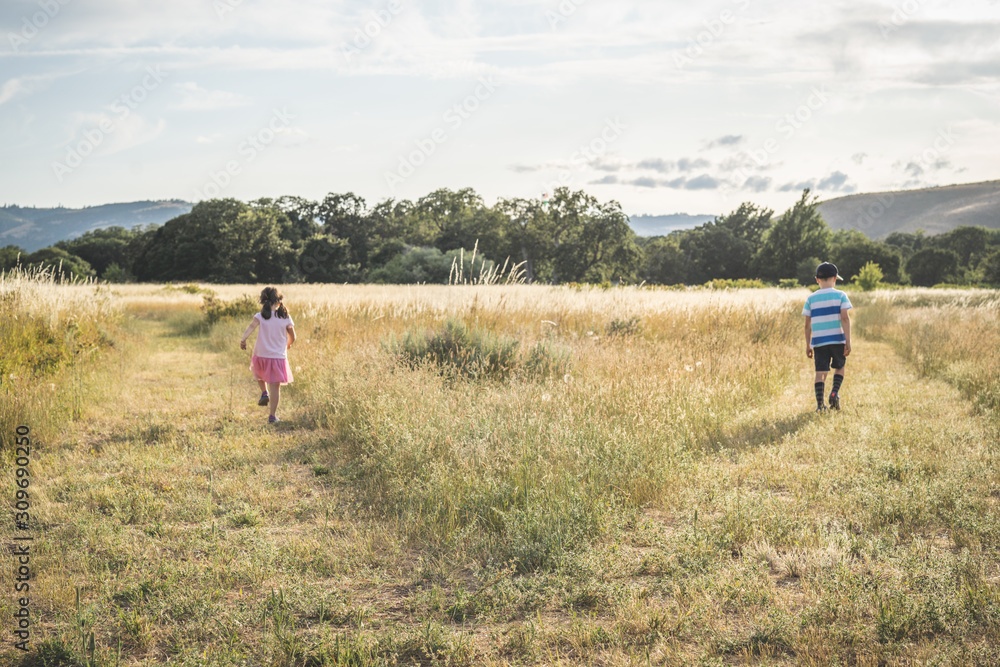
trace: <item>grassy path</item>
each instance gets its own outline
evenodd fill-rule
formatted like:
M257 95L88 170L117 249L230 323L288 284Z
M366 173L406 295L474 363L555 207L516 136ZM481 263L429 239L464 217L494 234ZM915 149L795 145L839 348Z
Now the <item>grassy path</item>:
M859 341L850 360L841 414L813 415L809 361L778 399L748 411L718 434L716 447L678 475L677 491L663 505L638 512L633 522L556 572L528 576L486 575L442 555L405 549L393 528L365 518L327 446L330 434L296 426L296 395L289 391L279 427L268 426L246 365L236 367L205 338L187 336L161 321L139 320L145 340L139 357L121 367L122 376L111 401L92 407L61 442L36 461L36 503L44 530L36 561L43 626L69 644L80 635L71 622L93 631L106 661L121 648L130 663L302 664L305 656L339 651L363 664L391 651L400 662L620 664L725 664L758 661L767 664L900 664L943 656L960 664L990 664L1000 622L997 547L1000 486L996 455L996 427L975 416L954 389L941 382L917 378L886 344ZM84 592L82 609L74 607L77 586ZM60 644L51 641L44 650L57 656Z

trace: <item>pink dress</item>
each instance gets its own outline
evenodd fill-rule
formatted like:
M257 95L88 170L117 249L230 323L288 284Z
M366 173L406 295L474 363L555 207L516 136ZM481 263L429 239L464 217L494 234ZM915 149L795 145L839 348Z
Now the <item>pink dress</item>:
M271 317L265 320L259 312L254 315L254 319L258 322L259 329L253 352L250 368L256 379L269 383L287 384L293 382L293 374L287 360L287 333L286 329L294 324L290 315L286 318L279 318L276 312L272 312Z

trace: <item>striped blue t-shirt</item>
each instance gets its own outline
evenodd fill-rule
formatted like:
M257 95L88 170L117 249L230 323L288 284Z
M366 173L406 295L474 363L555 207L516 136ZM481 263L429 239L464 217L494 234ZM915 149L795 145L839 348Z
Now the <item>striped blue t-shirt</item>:
M811 318L811 344L813 348L826 345L846 343L846 338L841 324L840 313L853 307L849 299L844 292L831 287L818 290L808 297L802 312L804 316Z

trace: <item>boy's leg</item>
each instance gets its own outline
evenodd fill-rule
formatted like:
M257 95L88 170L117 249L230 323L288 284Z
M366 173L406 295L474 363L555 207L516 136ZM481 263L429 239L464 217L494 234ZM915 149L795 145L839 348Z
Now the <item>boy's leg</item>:
M817 371L815 375L815 384L814 384L817 403L817 409L824 408L825 379L826 381L827 371Z
M835 370L833 380L833 384L830 396L830 405L835 409L839 409L839 391L842 385L844 379L845 367L840 368Z

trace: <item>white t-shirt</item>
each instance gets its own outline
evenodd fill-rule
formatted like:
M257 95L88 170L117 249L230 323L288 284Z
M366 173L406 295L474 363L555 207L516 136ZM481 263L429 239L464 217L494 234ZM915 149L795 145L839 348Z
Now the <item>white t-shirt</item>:
M286 318L279 318L275 310L269 319L264 319L259 311L254 316L258 323L259 329L253 352L256 356L264 358L277 358L282 359L286 358L287 342L286 328L294 325L290 315Z

